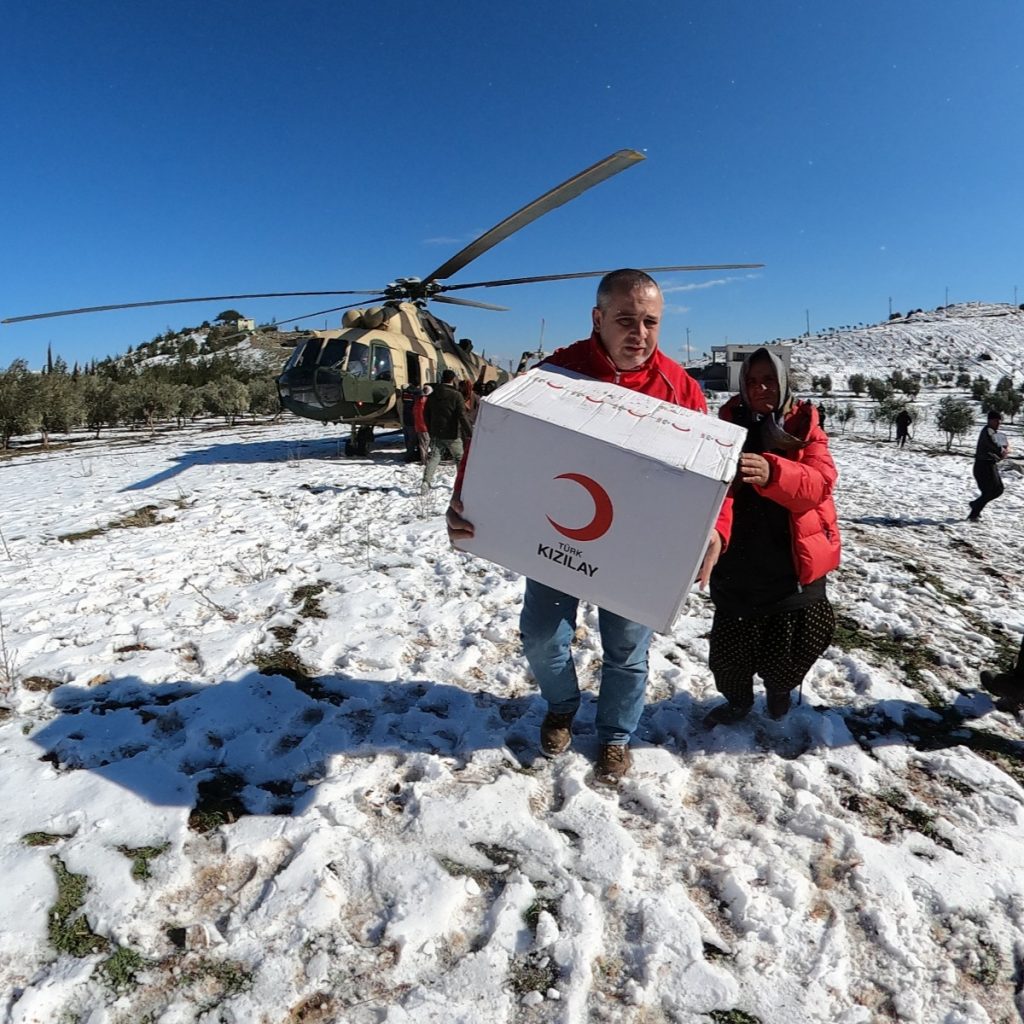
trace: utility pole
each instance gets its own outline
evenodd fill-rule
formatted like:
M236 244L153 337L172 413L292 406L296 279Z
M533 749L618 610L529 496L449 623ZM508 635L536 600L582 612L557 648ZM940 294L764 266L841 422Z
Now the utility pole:
M1015 284L1014 289L1014 300L1013 300L1015 307L1017 304L1017 287Z
M690 328L686 326L686 340L687 360L687 364L689 364L691 358L690 343ZM1016 302L1016 288L1015 290L1015 304Z
M810 335L809 314L809 309L805 309L806 325L806 335L808 336Z
M888 300L889 308L889 317L891 320L892 316L892 297L890 296Z
M949 290L947 285L945 288L945 305L947 306L949 305L948 292Z

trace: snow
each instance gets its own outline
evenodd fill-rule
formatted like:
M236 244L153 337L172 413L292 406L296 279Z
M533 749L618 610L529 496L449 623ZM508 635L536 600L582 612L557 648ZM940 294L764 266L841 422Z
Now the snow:
M1024 1011L1016 991L1024 947L1024 738L1021 719L997 709L976 683L979 668L1003 663L1024 630L1021 472L1009 465L1006 491L977 524L966 523L974 433L950 455L925 415L906 450L853 425L833 438L845 559L829 590L846 630L807 677L802 702L780 723L767 719L761 696L747 721L707 731L701 718L717 699L706 661L711 604L695 591L671 634L654 639L647 709L634 745L635 769L617 792L593 785L593 691L601 656L593 608L584 609L577 653L586 691L572 754L553 763L539 756L536 739L543 711L516 642L522 579L451 549L442 530L447 487L419 497L420 472L386 442L370 459L344 459L336 436L302 420L88 439L0 462L0 598L4 671L14 675L0 727L3 762L0 1011L8 1022L342 1022L706 1022L735 1008L763 1024L1011 1021ZM96 947L59 952L52 936L59 864L87 882L81 907ZM139 954L130 977L115 984L108 961L119 948ZM1007 426L1014 453L1023 450L1019 426ZM133 870L148 847L148 874Z

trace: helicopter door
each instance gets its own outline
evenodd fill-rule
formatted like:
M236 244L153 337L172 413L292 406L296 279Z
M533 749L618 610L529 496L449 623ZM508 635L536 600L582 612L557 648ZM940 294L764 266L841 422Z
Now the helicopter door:
M420 387L423 382L423 377L421 371L420 358L415 352L406 352L406 369L409 387Z

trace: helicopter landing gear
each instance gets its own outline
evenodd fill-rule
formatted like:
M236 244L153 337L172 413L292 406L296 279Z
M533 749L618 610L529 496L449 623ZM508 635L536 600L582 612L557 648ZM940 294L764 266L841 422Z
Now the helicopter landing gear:
M368 456L373 446L373 426L357 426L352 428L351 437L345 441L345 455L351 457L355 456L362 457Z

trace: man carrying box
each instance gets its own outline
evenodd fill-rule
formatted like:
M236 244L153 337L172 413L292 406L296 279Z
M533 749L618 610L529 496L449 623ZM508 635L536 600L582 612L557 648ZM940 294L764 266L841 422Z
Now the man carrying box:
M552 354L544 363L626 388L684 408L707 412L706 401L697 383L677 364L658 350L658 334L664 303L658 284L643 271L625 269L607 273L598 286L592 335ZM570 647L575 627L579 599L527 578L520 627L526 659L549 706L540 731L540 747L547 756L559 756L571 746L571 726L581 699ZM615 785L630 769L632 762L628 744L643 712L652 629L599 607L599 625L604 656L596 719L600 751L595 773L596 780ZM731 503L726 500L697 577L703 589L729 535ZM451 543L474 537L473 524L462 515L461 488L462 466L445 519Z

